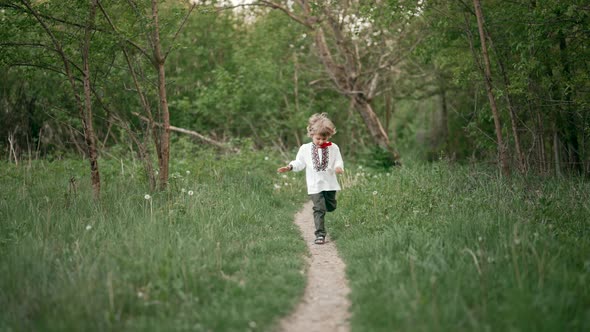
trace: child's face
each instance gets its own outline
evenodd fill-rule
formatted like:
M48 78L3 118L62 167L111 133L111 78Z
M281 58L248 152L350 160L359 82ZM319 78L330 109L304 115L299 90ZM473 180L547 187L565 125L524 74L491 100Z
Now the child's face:
M328 136L324 136L319 134L314 134L312 137L312 139L313 143L317 146L321 145L327 142L329 138Z

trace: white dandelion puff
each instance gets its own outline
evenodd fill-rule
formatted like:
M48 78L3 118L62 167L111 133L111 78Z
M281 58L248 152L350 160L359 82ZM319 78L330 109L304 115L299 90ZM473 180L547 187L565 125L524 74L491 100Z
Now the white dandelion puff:
M88 231L92 229L92 226L91 225L87 225L85 229Z
M144 197L145 200L150 200L151 198L152 197L148 194L147 193Z
M191 196L195 193L191 190L189 190L188 193L189 196Z
M373 196L375 196L379 193L377 191L373 191L372 195L373 193Z

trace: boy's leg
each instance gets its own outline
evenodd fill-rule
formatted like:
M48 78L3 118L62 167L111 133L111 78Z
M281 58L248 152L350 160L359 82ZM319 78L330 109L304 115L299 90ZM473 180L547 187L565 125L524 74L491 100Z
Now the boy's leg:
M326 233L324 225L324 217L327 211L326 206L326 201L322 192L316 194L311 194L310 197L313 203L313 210L315 229L315 233L316 237L319 236L326 236Z
M337 206L336 193L336 191L323 191L324 195L326 207L327 212L331 212L335 210Z

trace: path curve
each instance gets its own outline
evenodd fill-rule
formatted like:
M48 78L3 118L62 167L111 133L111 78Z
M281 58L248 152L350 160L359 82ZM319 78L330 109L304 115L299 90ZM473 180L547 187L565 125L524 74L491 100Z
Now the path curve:
M350 304L348 297L350 290L345 274L345 265L338 254L335 245L328 236L327 241L324 245L314 245L314 225L312 208L313 204L309 200L295 216L294 222L299 228L311 254L307 259L308 266L307 275L307 283L303 297L293 312L280 322L280 330L284 332L327 332L331 331L344 332L350 331L349 320L350 316L349 312Z

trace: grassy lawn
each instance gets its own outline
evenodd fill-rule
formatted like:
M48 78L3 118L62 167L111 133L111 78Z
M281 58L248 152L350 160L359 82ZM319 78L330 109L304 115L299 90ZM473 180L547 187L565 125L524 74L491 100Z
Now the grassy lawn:
M280 160L261 154L246 154L229 158L207 155L174 164L169 191L153 193L147 191L139 163L102 159L103 202L95 206L91 200L86 161L33 162L32 167L1 164L0 169L0 315L0 330L46 331L139 330L164 331L178 330L205 331L271 330L277 318L289 312L303 290L305 280L302 272L305 246L292 220L304 197L302 179L282 178L274 173ZM76 191L70 184L71 177L76 180ZM281 191L273 187L280 178Z
M339 196L339 210L330 216L330 228L348 268L347 273L352 283L353 331L590 331L590 182L577 179L523 178L500 179L492 171L437 163L429 165L411 165L381 173L370 172L363 169L349 169L344 181L347 187Z
M0 330L51 331L78 330L166 331L170 330L221 331L273 330L278 318L290 312L303 290L305 245L291 220L306 197L303 174L277 175L275 169L284 162L275 156L255 153L224 157L200 153L197 157L174 162L169 191L148 193L139 163L133 161L101 160L104 198L99 206L91 202L86 162L68 160L35 162L31 165L0 164L0 298ZM590 331L590 182L577 179L525 178L500 179L490 170L437 163L426 165L411 164L382 173L352 166L340 180L345 188L339 195L339 209L327 217L327 226L345 261L352 290L353 331Z

